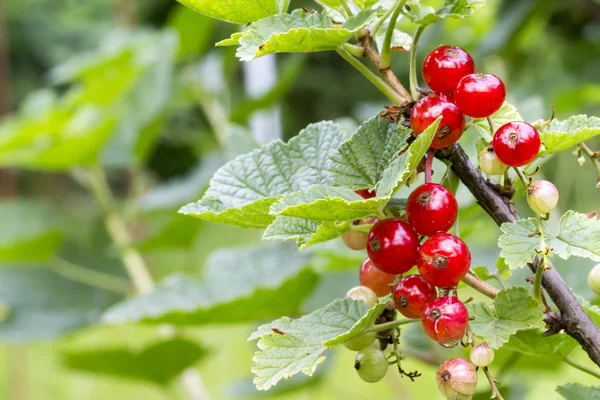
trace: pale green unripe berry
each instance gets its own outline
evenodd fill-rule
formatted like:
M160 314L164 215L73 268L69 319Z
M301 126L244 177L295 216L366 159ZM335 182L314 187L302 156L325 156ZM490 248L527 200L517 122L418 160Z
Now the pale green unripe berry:
M600 264L598 264L591 270L588 276L588 284L591 290L596 294L600 295Z
M485 174L489 176L497 175L501 175L507 170L507 166L500 161L497 157L492 146L488 146L487 148L483 149L480 153L478 157L479 163L481 169Z
M374 383L380 381L386 375L389 364L386 356L384 352L373 347L368 347L359 352L356 357L354 366L360 378L367 382Z
M369 308L374 307L378 302L378 298L376 294L375 294L373 290L365 286L357 286L352 288L347 292L346 297L365 302Z
M352 338L342 343L347 348L351 350L358 351L362 350L374 343L376 339L376 332L369 332L371 333L366 333Z
M453 358L442 363L437 372L436 378L439 390L447 400L470 400L475 392L478 378L476 370L474 366L466 360L461 358Z
M531 209L538 214L547 214L555 208L559 199L559 194L557 189L551 182L544 180L533 182L527 191L527 201Z
M472 363L476 366L481 367L485 367L489 365L493 362L494 358L494 349L489 347L487 343L483 343L473 347L470 352L470 358Z

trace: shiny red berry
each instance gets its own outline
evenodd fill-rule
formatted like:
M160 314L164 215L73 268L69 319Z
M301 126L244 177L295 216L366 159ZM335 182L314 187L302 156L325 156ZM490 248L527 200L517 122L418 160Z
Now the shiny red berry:
M417 233L407 223L397 219L387 219L378 222L374 225L369 233L367 248L368 256L376 267L382 271L391 274L401 274L406 272L412 268L416 263L420 245Z
M419 235L427 236L431 236L436 233L448 231L452 227L456 220L458 213L458 205L453 193L441 185L433 183L427 183L416 188L410 195L407 200L406 211L408 218L408 222Z
M417 264L420 275L428 282L437 287L443 288L456 286L469 270L471 262L471 254L466 244L460 238L448 233L437 233L424 242L420 250Z
M368 189L359 189L361 190L357 190L354 192L365 199L368 199L376 197L376 193L373 189L373 191L371 191Z
M467 309L461 301L456 296L446 296L434 300L428 304L423 313L422 322L423 327L428 336L444 347L450 348L455 346L460 343L465 333L469 321L469 317Z
M506 90L503 82L497 76L490 74L470 74L462 78L459 82L456 88L454 96L455 103L460 111L464 114L474 118L485 118L492 115L502 107L506 96Z
M422 76L428 86L433 90L451 96L453 95L458 83L462 77L475 72L475 66L472 58L466 51L458 47L443 45L435 49L427 55L424 61L422 69Z
M422 318L425 307L438 296L435 287L426 282L421 276L416 274L406 276L399 280L395 286L393 292L393 296L396 307L398 311L408 318Z
M391 293L391 289L390 285L394 280L396 275L386 273L378 269L368 257L361 265L359 273L359 280L361 285L368 287L374 291L377 296L381 297Z
M411 112L411 127L416 137L432 124L438 117L442 116L441 121L431 145L431 148L438 149L447 147L458 141L464 131L465 123L464 117L455 104L450 101L448 97L442 94L432 94L421 99L415 104Z
M541 140L538 131L531 125L525 122L516 121L518 122L510 122L503 125L494 133L492 144L497 157L504 164L514 167L524 166L532 162L538 155L541 145Z

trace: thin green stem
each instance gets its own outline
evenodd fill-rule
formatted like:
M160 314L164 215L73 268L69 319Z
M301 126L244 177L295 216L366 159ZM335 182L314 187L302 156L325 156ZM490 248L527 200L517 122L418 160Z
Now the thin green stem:
M488 115L487 119L491 134L493 136L495 132L495 126L493 121L491 117L489 116Z
M363 57L365 49L361 46L355 45L349 43L346 43L342 44L342 47L351 54L356 57Z
M483 367L484 374L485 374L490 384L493 393L492 397L496 397L500 400L504 400L497 387L497 382L491 374L488 369L488 367Z
M404 102L404 98L398 94L395 90L380 78L377 76L368 68L355 58L347 51L341 47L336 50L341 56L360 72L375 86L394 104L401 104Z
M347 1L348 0L340 0L340 2L345 11L347 15L347 17L351 17L353 14L353 13Z
M513 168L524 185L526 189L530 186L530 182L525 176L523 172L517 167L516 167L514 168Z
M581 142L580 145L581 150L585 153L596 168L598 172L598 182L597 187L600 188L600 162L599 155L597 152L593 152L584 142Z
M69 279L91 286L100 288L109 291L120 293L128 293L131 288L130 282L125 279L89 269L76 264L61 258L56 258L50 267L57 273Z
M542 261L538 265L535 275L533 290L533 294L535 298L539 301L542 308L545 309L543 304L542 293L542 282L543 272L547 265L547 255L548 249L544 239L541 216L537 214L537 226L538 232L540 239L540 248L539 252L541 253Z
M417 90L418 85L417 72L417 66L416 68L417 60L417 52L418 42L424 29L425 29L426 25L420 25L417 29L413 38L413 42L411 48L409 59L409 67L410 91L412 96L415 100L418 99L419 94Z
M379 70L391 68L391 48L393 35L396 24L400 13L406 2L406 0L398 0L391 15L389 24L387 28L386 33L382 47L380 50L380 57Z
M418 319L403 319L401 320L397 320L381 324L375 325L372 327L364 330L360 333L362 334L387 330L393 328L404 325L421 321Z
M599 379L600 379L600 373L597 371L583 365L569 357L566 357L564 360L566 363L577 369L593 376Z
M493 276L496 280L501 286L503 289L507 289L509 287L505 280L497 273L495 274L493 274Z
M390 16L394 11L394 8L391 8L384 13L379 19L372 24L371 29L370 35L374 37L381 26Z

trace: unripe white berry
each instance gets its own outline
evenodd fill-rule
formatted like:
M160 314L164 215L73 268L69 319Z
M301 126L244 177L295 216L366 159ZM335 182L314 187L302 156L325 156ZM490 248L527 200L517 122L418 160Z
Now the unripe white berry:
M356 300L362 301L366 303L369 308L374 307L378 302L378 298L376 294L375 294L373 290L365 286L357 286L352 288L347 292L346 297Z
M533 182L528 190L527 197L528 204L533 211L538 214L546 214L553 210L557 205L559 198L559 194L557 188L551 182L544 180Z
M488 176L499 175L503 174L508 167L500 161L497 157L492 146L489 146L480 152L478 159L481 170Z
M588 276L588 284L591 290L596 294L600 295L600 264L598 264L591 270Z
M494 349L489 347L487 343L483 343L473 347L470 352L470 356L471 362L475 365L479 367L485 367L489 365L493 362L494 358Z

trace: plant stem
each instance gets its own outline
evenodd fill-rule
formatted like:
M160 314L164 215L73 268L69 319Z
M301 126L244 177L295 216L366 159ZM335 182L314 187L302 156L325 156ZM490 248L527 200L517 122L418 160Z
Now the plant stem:
M600 162L598 153L593 152L584 142L580 142L580 147L582 150L588 157L593 164L594 164L598 171L598 182L597 187L600 188Z
M540 237L540 249L539 251L542 257L542 262L538 264L537 271L536 269L533 290L534 299L535 298L539 301L541 306L545 309L543 306L542 293L542 282L543 272L547 267L547 255L548 249L544 239L542 227L541 215L537 215L537 225L538 233Z
M525 176L521 170L517 167L513 168L524 185L526 189L530 186L530 182L529 181Z
M488 369L488 367L484 367L482 368L489 382L492 389L492 398L496 397L500 400L504 400L497 387L496 382L492 375L490 373Z
M371 29L371 36L375 36L377 32L381 26L390 16L394 10L394 8L391 8L385 12L379 19L372 24Z
M416 63L417 61L417 52L418 42L424 29L425 29L426 25L420 25L417 29L414 35L409 58L409 68L410 90L411 94L414 99L418 99L419 94L417 90L418 84Z
M496 297L498 293L497 289L483 281L472 272L468 271L464 278L461 280L469 286L481 293L492 299Z
M569 357L566 357L564 360L566 363L579 370L589 374L599 379L600 379L600 373L590 368L583 365Z
M491 117L489 116L488 115L487 119L490 129L491 135L493 136L495 132L495 128L494 123Z
M375 325L373 327L366 329L365 329L360 333L362 334L387 330L393 328L404 325L421 321L418 319L404 319L400 320L397 320L381 324Z
M382 47L380 50L380 55L379 70L391 68L391 47L393 35L398 17L407 0L398 0L394 8L394 10L391 16Z
M62 258L56 258L52 264L52 268L55 272L72 280L80 282L87 285L100 288L104 290L120 293L128 293L131 287L129 281L125 279L83 267Z
M402 104L404 100L395 90L380 78L373 73L372 71L351 55L348 51L341 47L336 50L341 56L360 72L375 86L394 104Z
M435 150L430 150L427 154L427 156L425 166L425 183L431 183L432 177L432 165L435 152Z
M348 4L347 0L340 0L340 2L342 6L347 14L347 17L351 17L353 14L352 10L351 9Z
M363 57L365 51L364 47L358 45L354 45L349 43L345 43L341 45L343 46L342 47L352 55L355 57Z

